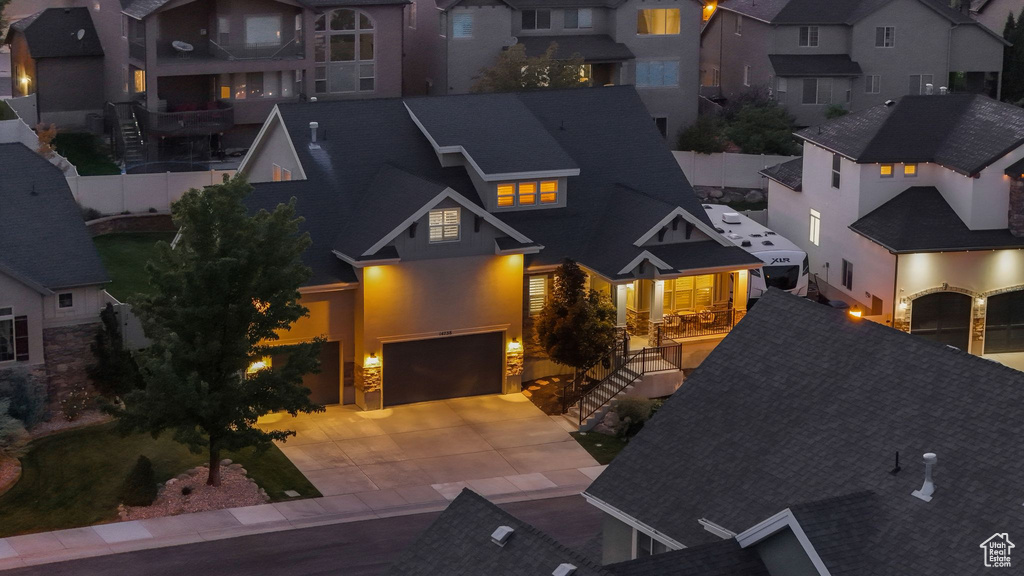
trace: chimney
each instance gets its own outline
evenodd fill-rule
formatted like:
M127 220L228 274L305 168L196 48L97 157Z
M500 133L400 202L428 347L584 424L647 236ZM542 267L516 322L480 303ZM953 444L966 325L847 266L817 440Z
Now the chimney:
M496 544L500 547L504 547L514 532L514 529L508 526L501 525L492 533L491 538L492 542Z
M1011 234L1016 237L1024 237L1024 174L1011 174L1010 177L1008 210L1008 227Z
M319 126L318 122L310 122L309 125L311 133L310 149L319 149L320 147L317 141L317 131Z
M941 86L939 89L939 94L942 95L946 95L948 92L948 88L944 86Z
M933 84L929 83L925 83L925 94L928 95L932 95L933 93Z
M913 496L926 502L930 502L935 491L935 486L932 479L933 468L937 461L937 456L933 453L925 453L923 456L923 461L925 465L925 477L924 482L920 490L912 492Z
M568 563L562 563L553 571L552 576L570 576L575 573L577 568L575 565Z

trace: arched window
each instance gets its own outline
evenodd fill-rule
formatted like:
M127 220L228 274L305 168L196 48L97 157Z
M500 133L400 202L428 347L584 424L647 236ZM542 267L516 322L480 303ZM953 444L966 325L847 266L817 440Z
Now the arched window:
M317 16L315 21L314 50L315 69L314 92L322 94L337 93L373 92L375 87L375 60L374 23L368 15L360 11L348 9L337 9Z
M1024 351L1024 290L1020 290L992 296L988 298L986 314L985 339L985 345L984 349L986 354L1016 352Z
M953 292L938 292L914 299L911 314L911 333L918 335L931 340L956 347L966 351L969 346L972 298L964 294Z

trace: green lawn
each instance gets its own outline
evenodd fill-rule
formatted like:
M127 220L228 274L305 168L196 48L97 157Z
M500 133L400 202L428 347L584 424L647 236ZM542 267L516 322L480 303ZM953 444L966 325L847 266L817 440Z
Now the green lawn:
M55 137L53 144L58 154L63 156L77 168L79 174L84 176L97 175L115 175L121 173L121 169L114 161L106 147L98 136L87 133L60 133Z
M159 482L168 479L206 461L205 454L193 454L165 434L157 440L148 435L121 436L114 431L112 423L58 434L39 440L30 445L28 454L22 458L23 474L18 483L0 499L0 538L25 533L56 530L89 525L116 519L121 484L140 454L151 458ZM287 500L284 490L296 490L304 497L319 497L319 493L276 447L258 455L251 449L223 455L245 466L249 475L275 500Z
M628 442L616 436L612 436L593 432L575 432L570 434L580 445L584 447L597 462L601 465L609 464L620 451L625 448Z
M136 233L117 233L94 237L96 247L112 281L107 287L107 291L120 301L125 302L129 297L141 294L148 294L152 291L145 268L145 263L156 256L156 242L161 241L171 242L175 236L175 232L140 232Z

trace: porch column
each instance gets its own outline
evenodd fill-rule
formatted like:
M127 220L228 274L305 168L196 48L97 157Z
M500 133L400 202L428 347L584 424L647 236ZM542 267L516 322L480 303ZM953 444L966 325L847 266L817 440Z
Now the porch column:
M660 346L659 331L659 327L663 322L664 284L664 280L651 280L651 291L648 338L650 343L654 346Z
M749 270L740 270L734 273L733 296L733 308L737 313L737 320L746 312L748 296Z
M627 285L623 284L619 284L612 287L614 301L617 315L616 316L616 326L620 328L625 328L627 325Z

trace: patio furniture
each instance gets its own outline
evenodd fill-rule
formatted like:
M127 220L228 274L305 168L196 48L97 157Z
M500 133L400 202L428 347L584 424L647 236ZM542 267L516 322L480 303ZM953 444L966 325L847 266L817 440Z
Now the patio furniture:
M185 42L176 40L171 42L172 46L177 53L178 58L190 58L191 54L194 50L193 45Z

